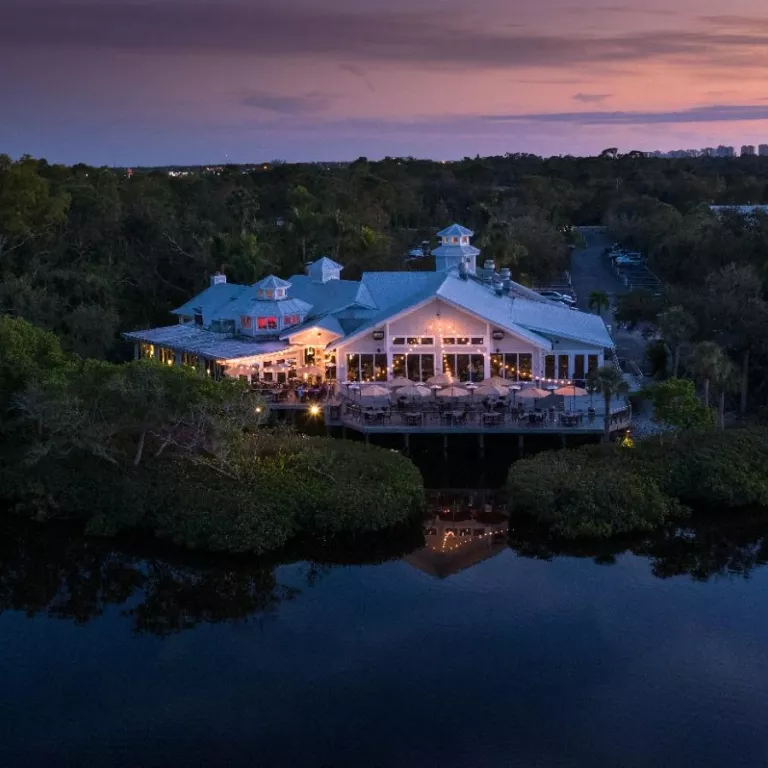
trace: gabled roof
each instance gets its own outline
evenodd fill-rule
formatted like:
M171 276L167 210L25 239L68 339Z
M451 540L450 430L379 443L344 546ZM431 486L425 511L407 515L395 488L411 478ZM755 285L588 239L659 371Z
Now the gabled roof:
M233 338L192 325L176 325L137 331L123 334L123 338L164 346L211 359L228 360L278 352L290 348L289 343L273 339L261 340L239 337Z
M245 285L221 283L209 287L171 312L178 315L193 315L196 310L201 310L206 319L217 319L220 311L251 287Z
M468 236L470 237L474 235L473 231L456 223L455 223L437 233L437 237L464 236Z
M303 300L312 305L311 316L315 317L339 310L355 304L371 308L377 307L366 287L357 281L341 280L333 280L322 283L315 283L308 275L295 275L290 277L291 287L289 295Z
M348 330L344 342L381 325L397 315L411 310L433 298L439 298L456 307L529 341L542 349L552 349L552 338L558 337L600 347L609 347L614 344L600 316L570 310L548 301L517 283L511 283L509 294L496 295L491 286L476 279L460 279L455 270L451 272L397 273L364 273L363 280L370 288L372 295L381 297L382 309L362 321L356 328Z
M293 336L308 330L315 328L327 331L338 336L344 336L345 332L337 318L333 315L327 315L317 319L310 320L290 328L280 334L280 339L288 339Z
M273 275L269 275L258 282L253 286L258 290L272 290L280 288L289 288L292 284Z

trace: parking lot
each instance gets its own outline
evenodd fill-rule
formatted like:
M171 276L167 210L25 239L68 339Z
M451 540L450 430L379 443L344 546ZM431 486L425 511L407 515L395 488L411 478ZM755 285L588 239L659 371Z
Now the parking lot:
M658 294L661 290L662 284L658 277L648 268L646 264L640 264L622 265L616 264L614 267L617 276L628 291L645 290Z

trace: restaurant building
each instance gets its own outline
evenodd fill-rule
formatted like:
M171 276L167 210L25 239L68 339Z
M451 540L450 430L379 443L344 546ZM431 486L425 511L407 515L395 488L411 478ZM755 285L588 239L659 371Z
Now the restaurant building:
M230 284L222 273L212 276L208 288L172 312L179 321L173 325L125 333L124 337L134 342L136 356L157 359L169 365L193 365L213 376L240 376L252 381L282 383L297 379L332 381L385 381L401 376L421 382L442 371L462 381L477 381L496 375L515 381L585 381L589 372L601 366L613 340L600 316L577 311L549 300L513 280L509 269L497 269L491 260L478 267L479 250L471 244L472 232L457 223L438 233L434 272L365 272L359 280L342 280L343 266L325 257L307 266L306 273L283 280L271 275L253 285Z

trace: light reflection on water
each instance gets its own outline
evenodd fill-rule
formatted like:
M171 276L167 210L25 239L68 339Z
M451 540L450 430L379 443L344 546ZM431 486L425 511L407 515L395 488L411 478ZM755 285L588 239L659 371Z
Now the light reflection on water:
M502 497L453 491L432 495L423 535L407 533L397 541L313 550L310 560L284 553L271 559L196 557L140 544L117 547L52 528L31 527L0 537L0 656L4 664L0 691L0 765L175 765L342 766L761 765L765 762L764 713L768 704L768 581L765 513L744 513L728 523L700 517L684 529L618 541L573 544L552 539L515 518L508 523Z

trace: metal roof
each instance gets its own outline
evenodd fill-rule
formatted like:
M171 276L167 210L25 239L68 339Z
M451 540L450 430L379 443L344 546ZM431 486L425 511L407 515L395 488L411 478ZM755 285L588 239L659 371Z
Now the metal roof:
M231 302L239 297L242 293L251 288L251 286L235 284L221 283L209 287L176 309L172 310L172 314L192 316L196 310L201 310L205 319L218 319L218 313L226 307Z
M446 273L366 273L363 278L369 285L375 297L379 286L384 287L383 295L390 299L394 297L394 290L398 285L407 286L414 275L420 276L400 300L391 302L352 331L343 341L377 327L391 318L434 297L440 298L516 335L520 336L545 349L552 349L551 337L558 337L600 347L612 347L613 342L603 321L599 316L571 310L544 299L528 289L513 282L510 287L510 294L497 295L492 286L475 279L461 279L455 271Z
M292 284L273 275L269 275L258 282L253 286L258 290L272 290L280 288L289 288Z
M362 283L372 298L376 309L383 310L398 303L409 296L418 293L428 286L433 286L437 284L443 279L444 275L431 272L365 272L362 276Z
M226 305L214 319L236 319L242 316L270 316L281 317L294 314L307 315L312 309L312 305L298 298L274 299L266 300L257 298L254 294L254 288Z
M315 317L339 310L355 304L372 308L376 308L376 304L365 286L358 281L340 280L331 280L324 283L313 282L308 275L295 275L290 278L291 284L289 296L301 299L312 305L311 316Z
M481 252L479 249L471 245L463 244L453 244L451 245L442 245L432 250L432 254L436 257L447 256L478 256Z
M345 332L338 320L334 315L327 315L317 319L309 320L299 325L289 328L280 335L280 339L286 339L301 332L315 328L321 329L340 336L344 336Z
M314 262L312 262L307 266L318 267L322 270L336 270L341 271L345 267L326 256L323 256Z
M470 237L474 235L473 231L456 223L455 223L437 233L437 237L464 236L468 236Z
M272 338L262 340L239 337L230 337L192 325L176 325L124 333L123 337L129 340L149 343L162 346L212 359L229 360L283 351L290 347L289 343Z

